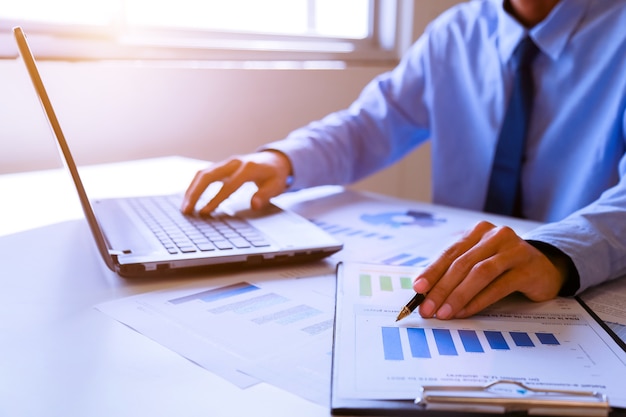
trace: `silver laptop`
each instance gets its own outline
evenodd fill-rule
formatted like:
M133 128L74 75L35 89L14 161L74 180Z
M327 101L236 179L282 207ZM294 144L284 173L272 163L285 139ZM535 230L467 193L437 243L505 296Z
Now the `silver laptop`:
M220 265L239 266L269 264L320 259L338 251L342 248L342 244L312 223L294 213L283 210L273 205L259 213L248 209L236 210L221 209L210 217L188 216L182 215L178 208L182 198L178 195L90 200L87 196L77 168L38 71L34 58L22 29L16 26L14 33L19 50L57 142L60 153L73 179L86 217L100 253L107 266L121 276L130 277L157 275L168 275L184 270L212 270Z

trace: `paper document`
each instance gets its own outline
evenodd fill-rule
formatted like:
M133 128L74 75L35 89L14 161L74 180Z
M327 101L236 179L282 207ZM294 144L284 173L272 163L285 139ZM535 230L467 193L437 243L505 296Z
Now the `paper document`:
M585 302L611 329L616 335L626 342L626 278L623 278L608 282L589 289L580 296Z
M183 287L147 293L100 304L96 308L207 369L243 388L261 381L269 382L317 403L328 404L328 384L330 371L334 302L335 273L333 265L322 265L297 267L277 273L271 270L234 274L229 277L217 278Z
M398 322L394 321L400 309L415 294L408 282L417 272L414 268L348 263L341 266L338 283L333 366L334 396L351 399L390 400L413 400L421 385L483 385L502 379L518 381L535 388L598 391L606 394L613 406L626 407L626 391L622 380L626 370L626 353L588 313L576 299L560 298L544 303L533 303L520 296L511 296L478 315L468 319L447 321L421 318L417 312Z
M417 267L426 265L477 223L486 218L484 213L470 211L400 199L375 194L361 193L335 187L336 193L325 191L326 187L320 187L320 196L298 204L296 196L282 195L280 201L286 206L315 223L344 244L344 249L331 258L340 261L361 261L374 262L387 265L397 265ZM491 220L496 224L505 222L519 233L523 233L536 227L539 223L524 220L495 217ZM290 202L292 197L296 202Z

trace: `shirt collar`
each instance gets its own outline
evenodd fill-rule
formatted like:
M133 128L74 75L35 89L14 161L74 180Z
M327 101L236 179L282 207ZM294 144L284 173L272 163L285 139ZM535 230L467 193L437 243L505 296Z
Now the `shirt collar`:
M496 3L498 12L498 49L502 62L509 61L517 45L525 35L529 35L542 52L554 60L558 59L587 10L590 0L561 0L544 20L529 30L521 24L505 10L504 5L505 0L491 0Z

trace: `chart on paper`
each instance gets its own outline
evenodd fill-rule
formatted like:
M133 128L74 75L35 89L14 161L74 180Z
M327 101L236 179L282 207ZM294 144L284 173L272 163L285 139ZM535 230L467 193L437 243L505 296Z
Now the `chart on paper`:
M349 248L356 248L356 255L350 256L344 253L349 258L360 258L364 250L371 254L371 260L381 264L409 266L426 266L434 254L433 248L439 248L439 245L432 245L432 241L424 238L430 233L429 229L447 226L447 219L437 216L433 213L407 210L395 212L388 211L365 213L361 213L349 219L343 219L339 222L319 219L310 219L315 223L330 234L334 235Z
M316 271L328 271L327 267L301 266L285 273L285 277L277 276L272 271L240 273L231 278L227 277L139 295L98 305L99 309L185 357L241 387L248 387L260 381L266 381L316 402L326 403L328 376L330 369L334 300L334 274L318 276Z
M420 385L444 384L451 385L484 384L502 379L509 379L544 388L580 389L619 390L618 386L610 386L616 368L626 371L625 354L610 343L604 330L586 314L578 302L572 299L559 299L544 303L532 303L520 296L514 296L469 319L448 321L422 318L416 313L399 322L394 321L398 311L414 294L411 285L416 269L380 265L346 264L339 285L335 344L335 372L344 374L339 383L342 395L347 398L392 399L413 399Z
M447 208L356 193L343 192L339 194L321 198L312 202L305 207L298 207L300 214L307 218L344 243L344 250L337 256L342 260L364 260L393 265L421 266L479 220Z
M571 327L558 324L543 323L540 331L536 331L536 326L513 319L509 321L500 320L496 323L485 323L479 320L463 321L462 326L415 319L399 327L391 325L391 315L376 314L367 308L356 315L357 345L369 344L369 349L357 350L357 362L370 364L359 372L357 386L367 391L380 389L382 379L386 380L386 387L394 390L407 388L412 396L415 392L414 382L457 382L461 383L488 382L496 379L507 378L529 382L534 380L559 385L559 381L549 381L550 375L545 373L557 362L564 361L570 364L570 368L582 370L591 369L603 361L602 352L593 346L581 346L579 340L574 340L569 331ZM586 328L577 326L577 334Z
M554 333L542 332L532 332L514 331L506 332L491 330L478 331L466 329L457 329L425 328L415 327L405 328L381 326L382 351L385 360L403 360L411 358L431 358L435 356L458 356L464 353L488 353L492 351L508 351L520 348L532 348L544 346L559 346L561 345ZM402 340L408 341L408 349L403 345ZM537 354L544 353L537 350Z

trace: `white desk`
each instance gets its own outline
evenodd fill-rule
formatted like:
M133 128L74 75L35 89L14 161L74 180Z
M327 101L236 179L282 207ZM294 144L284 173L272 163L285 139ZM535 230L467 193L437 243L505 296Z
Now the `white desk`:
M242 390L205 370L94 309L95 304L115 298L172 286L172 281L129 282L107 271L96 251L67 174L61 170L0 176L2 207L0 211L0 272L0 415L25 417L158 416L328 416L328 409L264 383ZM99 195L132 193L138 191L148 193L184 190L195 171L206 163L178 158L153 160L88 168L85 172L87 187L97 189ZM143 182L147 177L159 185L157 190ZM123 179L123 187L116 185L116 179ZM34 258L29 252L44 254ZM175 174L170 177L163 175L169 171ZM108 173L114 171L118 174L113 178Z

